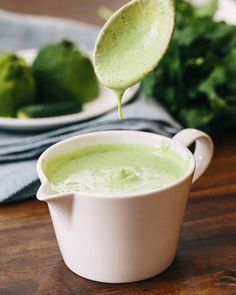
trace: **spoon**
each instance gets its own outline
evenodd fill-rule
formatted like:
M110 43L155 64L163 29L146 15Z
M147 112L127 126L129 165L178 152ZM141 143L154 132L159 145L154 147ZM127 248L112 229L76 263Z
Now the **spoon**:
M105 24L100 33L96 41L94 55L94 65L96 74L101 83L110 88L116 93L118 100L118 108L119 118L122 119L122 98L125 90L143 79L147 74L155 69L167 51L174 30L175 20L175 0L133 0L125 5L113 14Z

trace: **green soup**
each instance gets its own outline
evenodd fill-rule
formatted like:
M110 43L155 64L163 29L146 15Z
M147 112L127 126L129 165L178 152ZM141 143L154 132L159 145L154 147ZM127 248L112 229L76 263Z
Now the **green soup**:
M156 189L166 186L184 176L188 169L188 163L166 146L158 147L159 148L145 145L123 144L108 144L106 145L98 145L86 148L73 153L56 158L48 163L45 171L51 187L55 193L61 193L73 191L77 191L97 193L104 193L113 195L142 192L150 191Z

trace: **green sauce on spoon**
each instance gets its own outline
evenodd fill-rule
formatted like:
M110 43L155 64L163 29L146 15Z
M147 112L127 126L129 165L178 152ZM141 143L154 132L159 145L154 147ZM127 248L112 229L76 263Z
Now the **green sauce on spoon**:
M94 65L97 76L101 83L110 88L116 93L118 100L118 104L119 118L122 118L122 98L125 90L143 79L147 74L155 69L167 51L173 33L175 22L175 0L133 0L114 13L106 23L102 29L96 41L94 56Z

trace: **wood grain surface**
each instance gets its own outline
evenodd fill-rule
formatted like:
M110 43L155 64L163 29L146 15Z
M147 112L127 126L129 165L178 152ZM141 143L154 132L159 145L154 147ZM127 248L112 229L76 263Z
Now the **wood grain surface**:
M64 264L56 241L47 207L43 202L33 200L12 205L0 207L0 295L7 295L75 295L79 294L84 295L119 295L147 294L154 295L186 295L190 294L203 295L230 295L236 294L236 144L236 136L233 132L215 140L216 149L213 161L206 174L192 187L185 218L182 235L176 258L171 267L162 274L149 280L130 284L105 284L93 282L82 278L72 273ZM98 18L96 10L99 5L106 5L113 9L118 7L126 1L84 0L53 0L49 1L43 0L0 0L0 8L29 13L63 16L85 21L101 24L102 20Z

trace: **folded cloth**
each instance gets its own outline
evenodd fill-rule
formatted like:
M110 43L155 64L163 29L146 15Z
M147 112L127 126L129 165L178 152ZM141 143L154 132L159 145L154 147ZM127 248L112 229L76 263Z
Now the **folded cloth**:
M39 186L39 182L36 170L36 162L38 157L46 148L59 141L69 137L90 132L109 130L139 130L171 136L180 130L181 126L157 103L144 97L141 93L134 98L132 102L124 106L124 120L117 120L117 110L112 111L102 116L89 121L74 124L47 131L34 133L22 133L4 130L0 130L0 205L34 197ZM65 38L73 39L81 44L87 50L92 50L99 28L75 22L43 17L24 16L6 12L0 11L0 39L4 41L0 43L0 50L16 50L33 47L39 47L47 43Z

